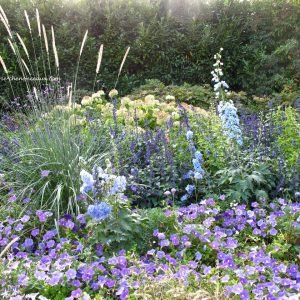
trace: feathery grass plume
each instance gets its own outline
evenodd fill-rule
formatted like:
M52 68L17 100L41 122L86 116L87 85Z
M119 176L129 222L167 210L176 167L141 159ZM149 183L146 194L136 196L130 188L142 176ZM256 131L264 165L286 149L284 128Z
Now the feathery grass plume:
M8 71L4 61L1 56L0 54L0 64L1 64L3 68L5 73L6 73L10 86L11 89L14 97L15 99L15 95L13 87L11 83L11 80L8 74Z
M71 84L67 86L67 96L69 97L71 86Z
M69 99L68 106L71 107L72 107L72 100L73 92L71 87L69 95Z
M36 87L33 87L33 90L36 100L38 100L38 96Z
M8 37L8 40L9 44L17 59L18 63L19 66L22 73L23 77L27 77L26 76L24 69L24 66L21 60L21 55L20 55L18 46L15 42L11 41ZM27 80L25 80L26 85L27 89L28 92L29 90L29 85ZM12 92L13 90L11 83L10 78L10 77L8 77L9 81L9 82L11 86ZM13 93L14 95L14 92Z
M42 27L44 42L47 55L48 67L49 69L50 75L51 77L51 68L49 54L49 48L47 35L46 30L44 25L42 23Z
M36 16L38 29L38 33L40 44L41 52L43 67L44 75L46 79L47 75L45 64L44 55L44 54L42 46L42 37L41 24L40 17L38 9L36 9ZM39 74L38 67L37 63L36 54L34 43L33 43L34 53L36 61L36 65L38 76ZM33 42L33 40L31 41Z
M46 53L49 54L49 49L47 36L45 28L45 27L42 23L42 28L44 40L45 45Z
M78 60L76 70L74 81L74 94L76 90L76 86L77 80L78 72L80 60L84 45L86 41L88 33L88 30L86 30L85 34L82 41L80 51Z
M96 71L96 72L93 85L93 92L94 90L96 81L98 73L99 73L100 68L102 60L103 52L103 45L102 43L99 49L97 62Z
M59 62L57 50L56 45L54 31L53 26L51 26L52 42L52 46L54 54L56 70L56 76L59 77ZM58 88L58 84L57 82L56 88L58 89L59 87Z
M26 10L24 10L25 17L30 33L32 32L32 31L29 18L28 14Z
M35 45L32 34L32 30L28 14L26 10L24 10L24 13L25 17L29 30L31 38L31 42L33 47L35 61L36 73L39 78L39 72L38 65L37 61L38 62L36 54ZM37 10L37 19L38 23L39 37L40 35L40 24L38 12ZM30 61L30 65L32 69L32 65ZM32 70L33 72L33 69ZM41 88L41 85L40 86Z
M100 69L102 59L103 53L103 44L101 44L98 55L97 65L96 70L96 74L98 74Z
M56 47L55 38L53 26L51 26L52 40L52 44L55 60L55 64L57 69L59 69L59 63L57 51Z
M115 85L115 89L116 88L119 78L120 75L125 62L127 57L130 50L130 47L128 47L126 51L121 64L119 70L117 78Z
M12 37L12 35L8 21L8 20L0 4L0 18L6 29L10 37L11 39Z
M15 41L11 41L8 37L8 42L12 50L16 56L18 63L18 65L21 71L24 78L26 77L26 74L24 70L24 64L22 62L20 53L19 48ZM25 80L26 87L28 93L30 90L28 80Z
M0 6L0 14L3 14L1 15L5 18L4 19L8 26L9 26L9 23L6 15L1 5Z
M32 114L36 117L35 118L39 115L40 115L41 111L43 111L43 106L41 101L38 100L40 100L38 95L36 87L34 85L33 89L33 92L35 100L35 102L32 98L31 102L32 108L32 112L34 112L34 114Z
M17 36L27 57L30 64L30 65L32 72L33 73L34 73L30 58L29 57L29 53L25 44L23 40L19 34L17 32L16 34ZM36 65L37 75L39 78L39 74L37 64L37 59L35 59ZM20 56L21 62L24 66L24 63L22 59L21 58L21 54Z
M69 97L68 106L71 107L72 105L72 94L73 96L72 87L72 82L67 88L67 96Z
M21 44L28 59L29 59L29 54L25 44L21 37L17 32L16 34Z
M21 70L23 76L25 77L25 73L23 67L23 65L21 61L21 57L18 46L14 41L10 28L10 26L6 15L1 5L0 6L0 19L1 21L4 25L9 35L9 43L13 51L17 58L19 66ZM28 53L27 49L23 41L20 37L21 36L18 37L27 56L28 57L29 56ZM8 77L9 81L13 93L14 95L14 91L11 82L10 77ZM27 81L26 82L26 86L28 91L29 91L29 85Z
M81 56L83 49L84 46L87 38L88 32L88 30L86 30L83 40L81 46L80 51L80 55L78 56Z
M40 38L41 36L41 31L40 18L38 9L36 9L36 15L38 30L38 34Z
M23 59L21 59L22 62L26 70L29 74L30 76L31 74L27 65Z
M17 55L15 50L14 47L14 46L11 40L8 38L8 41L11 48L14 54Z
M5 73L8 74L8 71L4 62L4 61L0 55L0 62L3 68Z

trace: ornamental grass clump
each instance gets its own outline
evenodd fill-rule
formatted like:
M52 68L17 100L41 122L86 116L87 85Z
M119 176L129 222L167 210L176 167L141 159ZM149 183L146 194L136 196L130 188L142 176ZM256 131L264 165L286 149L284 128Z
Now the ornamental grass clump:
M0 164L1 168L5 173L4 178L5 185L1 187L2 192L12 190L16 197L16 202L21 203L26 197L31 199L25 206L36 210L42 209L51 210L57 218L61 215L67 213L71 213L76 214L80 213L80 202L77 201L77 197L80 193L80 181L79 176L82 165L90 166L90 158L94 162L101 162L105 154L105 150L98 147L99 145L98 141L90 138L91 132L86 131L86 135L79 135L70 123L66 120L59 120L53 121L45 119L41 119L37 124L30 125L24 130L20 130L14 134L15 145L9 154L4 156L1 160ZM3 194L1 200L6 202L10 195Z

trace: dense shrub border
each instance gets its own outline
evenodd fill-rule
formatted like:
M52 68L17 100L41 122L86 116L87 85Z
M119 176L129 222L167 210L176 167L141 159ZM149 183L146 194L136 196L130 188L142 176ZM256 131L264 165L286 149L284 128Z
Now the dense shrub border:
M123 0L94 2L88 1L74 2L51 0L42 4L38 1L7 1L1 4L14 28L25 41L30 53L32 53L31 38L27 29L23 10L26 9L32 22L32 29L36 32L37 26L34 21L35 17L35 8L39 9L42 22L50 35L50 28L53 23L56 34L62 80L74 80L68 76L75 73L78 51L75 46L82 38L85 29L88 29L90 38L87 42L87 48L83 53L78 82L81 88L91 90L94 77L97 54L100 44L104 43L104 54L103 67L99 77L110 90L113 86L125 47L131 46L131 52L124 70L127 75L120 78L119 89L124 94L128 94L134 87L138 87L147 79L156 78L167 84L210 84L210 67L212 63L212 53L216 52L221 44L224 48L226 79L234 91L242 90L250 94L262 95L282 91L299 94L299 50L300 30L299 26L300 8L296 1L277 0L251 1L209 1L209 5L200 1L166 0L152 2L136 0L129 3ZM5 60L11 56L11 50L5 39L6 34L4 26L0 26L1 55ZM34 34L36 53L39 62L42 62L39 40ZM11 73L18 77L19 70L15 64L7 63ZM6 96L5 91L9 92L9 87L4 81L0 82L2 96ZM20 94L23 87L18 83Z

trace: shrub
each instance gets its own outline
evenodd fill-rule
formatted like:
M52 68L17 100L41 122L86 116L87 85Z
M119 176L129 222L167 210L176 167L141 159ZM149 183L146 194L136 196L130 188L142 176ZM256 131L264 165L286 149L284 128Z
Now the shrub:
M158 78L167 85L180 85L187 81L190 85L201 84L210 84L211 53L217 50L222 44L226 55L226 73L233 90L243 90L250 94L263 95L282 91L284 85L299 84L299 37L299 5L294 1L257 1L253 2L227 1L213 1L206 3L185 1L180 3L176 0L159 2L133 1L129 5L123 0L119 0L112 3L104 1L99 5L85 1L71 4L66 1L51 0L41 6L37 1L34 7L31 2L20 4L17 8L14 2L3 2L2 6L14 28L25 41L26 46L30 49L31 36L25 22L23 9L26 9L30 17L34 42L40 73L42 69L42 57L36 25L33 21L36 7L40 9L40 18L47 31L53 24L57 24L56 35L62 81L70 80L69 76L75 72L78 50L74 45L82 39L84 28L89 29L89 38L86 43L86 53L82 54L78 85L87 90L92 90L95 71L95 63L99 47L98 39L104 44L104 61L97 79L101 78L109 89L113 87L121 60L126 46L132 45L132 53L128 58L128 63L124 70L127 75L120 78L119 87L123 94L127 94L134 88L138 87L148 78ZM6 62L12 51L6 39L5 27L1 25L2 56ZM20 72L14 63L8 65L9 73L19 76ZM14 87L18 95L22 94L24 85L19 81ZM1 89L5 94L10 92L8 82L1 82Z
M208 109L213 102L213 93L211 87L208 85L201 86L199 85L193 85L186 83L180 86L172 85L166 86L158 80L152 79L154 80L146 80L146 84L143 85L133 91L129 96L133 99L137 99L145 96L151 94L155 96L162 101L165 101L167 96L171 95L175 97L176 101L183 102L206 109Z

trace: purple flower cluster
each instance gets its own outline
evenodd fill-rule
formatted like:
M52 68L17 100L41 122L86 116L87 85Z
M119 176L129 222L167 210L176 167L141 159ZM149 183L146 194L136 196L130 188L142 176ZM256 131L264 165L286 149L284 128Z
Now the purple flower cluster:
M203 287L218 284L224 292L225 296L240 299L295 299L299 296L300 284L299 256L287 252L283 238L285 224L288 224L289 231L285 238L292 238L294 232L300 228L300 203L289 203L283 199L270 203L267 207L263 201L253 202L251 210L244 205L238 205L223 212L214 199L205 199L198 204L194 204L171 211L165 211L166 218L176 218L176 230L167 233L157 229L152 233L158 247L149 250L145 255L139 258L131 252L120 251L118 255L104 256L103 247L98 244L91 249L88 245L89 237L84 232L85 219L81 214L75 219L66 214L58 223L60 234L56 230L45 230L45 223L50 214L39 210L35 215L30 213L19 219L7 218L0 224L0 252L11 242L12 253L8 252L1 260L6 269L0 269L0 277L2 281L0 292L1 296L13 299L24 298L28 289L46 297L45 291L53 286L59 290L62 285L67 292L64 299L92 299L100 290L103 295L113 295L120 299L126 299L147 280L158 281L172 278L188 286L192 282L198 282ZM27 232L23 230L33 222L36 227ZM290 262L283 259L286 255L290 255ZM67 232L77 232L76 236ZM37 228L37 219L41 226ZM67 237L60 236L64 232Z

